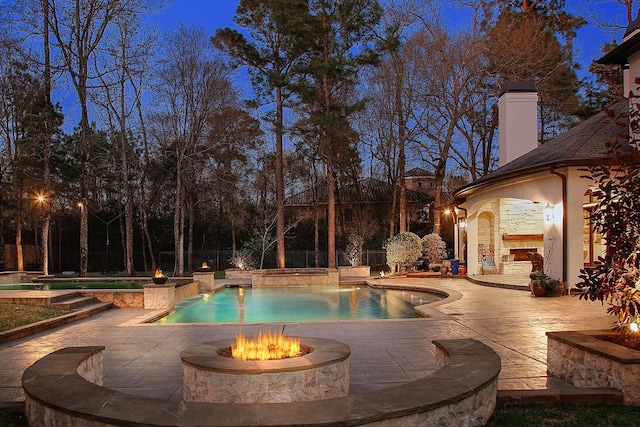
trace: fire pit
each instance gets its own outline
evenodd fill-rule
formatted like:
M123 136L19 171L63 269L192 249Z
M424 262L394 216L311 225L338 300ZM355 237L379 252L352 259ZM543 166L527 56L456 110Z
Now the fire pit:
M186 349L181 354L183 369L183 397L184 401L239 403L275 403L309 401L332 398L347 395L349 390L349 370L348 359L351 349L345 344L334 340L315 338L294 338L300 342L299 356L290 357L274 360L243 360L230 357L237 342L233 339L203 343Z

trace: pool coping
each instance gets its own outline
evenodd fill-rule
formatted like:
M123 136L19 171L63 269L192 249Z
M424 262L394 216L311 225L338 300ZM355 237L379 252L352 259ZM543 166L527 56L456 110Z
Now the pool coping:
M369 280L365 280L366 285L375 288L383 288L399 290L409 290L433 292L437 294L446 295L444 299L427 304L413 307L419 315L418 319L441 319L448 318L452 316L441 312L436 307L453 302L462 298L462 293L446 287L435 288L398 283L381 282L376 278ZM84 319L96 313L89 310L80 309L71 313L5 331L0 332L0 343L7 342L71 323L75 321ZM156 321L171 313L173 309L165 309L161 310L150 310L148 315L139 316L134 323L138 325L156 325ZM351 320L336 320L320 321L317 323L336 322L400 321L408 321L417 320L415 318L407 319L373 319ZM90 293L106 291L117 293L136 291L142 292L144 290L116 289L84 290L69 290L69 292ZM261 324L293 324L301 322L290 321L292 322L255 322L242 324L247 326ZM216 283L214 293L222 288L235 286L234 284ZM208 322L192 323L194 324L238 325L234 322L224 322L220 323ZM174 325L181 325L185 323L175 323ZM59 290L54 292L63 293Z

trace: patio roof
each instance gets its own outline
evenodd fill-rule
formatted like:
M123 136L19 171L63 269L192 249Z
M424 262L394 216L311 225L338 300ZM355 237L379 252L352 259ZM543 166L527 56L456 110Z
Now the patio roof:
M468 185L461 188L454 193L457 200L464 200L476 190L494 183L554 168L570 166L579 167L599 163L608 158L606 144L611 141L628 138L628 119L620 116L628 110L628 99L623 99L612 106L613 118L603 111L580 123L563 134L539 146L535 149L519 157Z

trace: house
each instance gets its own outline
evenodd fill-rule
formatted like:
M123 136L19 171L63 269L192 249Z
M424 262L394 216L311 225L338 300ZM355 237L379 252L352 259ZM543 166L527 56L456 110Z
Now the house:
M603 112L577 125L558 137L539 146L537 135L537 94L533 82L516 82L506 85L499 99L499 168L455 192L458 230L455 247L457 257L466 262L468 274L498 273L507 274L525 274L532 269L525 252L536 251L544 255L544 270L549 276L566 281L569 288L579 281L580 270L592 264L605 249L604 239L595 232L589 219L589 212L595 204L591 194L593 182L586 176L585 166L609 161L606 146L607 141L627 138L628 130L623 118L616 120ZM640 76L640 58L632 57L640 48L640 32L628 30L623 44L600 61L629 65L625 86L629 89L630 75ZM628 111L629 103L626 98L611 106L615 118Z
M435 195L436 185L435 175L427 170L417 167L405 172L405 189L419 192L423 192L433 196Z
M348 235L354 233L360 235L367 241L377 241L382 242L389 236L389 218L393 194L391 185L383 181L372 178L358 180L357 186L351 183L340 185L336 193L336 231L340 239L346 239ZM295 218L312 219L316 210L320 218L325 219L328 203L327 184L320 184L285 198L285 205L289 212L293 212ZM410 229L419 233L419 229L429 223L429 206L434 199L429 191L407 189L408 221ZM428 182L430 174L426 173L416 176L415 182L423 182L418 188L429 188Z

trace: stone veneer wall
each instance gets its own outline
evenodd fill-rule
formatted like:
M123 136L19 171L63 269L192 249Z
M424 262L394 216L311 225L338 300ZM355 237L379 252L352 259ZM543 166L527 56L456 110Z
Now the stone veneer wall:
M99 301L105 303L112 303L115 307L122 308L144 308L144 295L143 290L110 290L106 291L98 290L80 290L81 295L95 298Z
M199 294L199 283L192 282L188 284L179 286L173 283L163 284L162 285L150 284L144 285L144 309L171 309L179 302Z
M226 269L225 272L225 279L238 279L251 280L252 273L256 271L258 271L254 269Z
M564 380L580 388L614 388L622 391L624 396L624 404L629 405L640 406L640 352L596 338L595 335L606 335L609 331L572 331L570 332L547 332L548 341L547 350L547 370L549 374Z
M360 266L339 266L338 269L340 278L355 277L370 277L370 266L362 265Z
M348 395L350 377L348 360L351 350L346 344L332 340L316 338L301 338L301 344L311 347L313 351L303 356L288 359L260 361L240 361L225 357L217 353L221 348L228 348L235 343L235 339L206 343L186 348L181 354L183 366L183 400L193 402L238 403L279 403L312 401L344 396Z
M543 241L542 237L538 238L524 237L514 240L508 240L502 239L504 235L543 235L542 207L540 203L537 204L527 200L515 199L501 199L499 216L500 218L500 247L496 252L496 256L500 262L503 257L510 255L510 249L527 248L536 248L538 252L543 253ZM531 264L528 263L530 272Z
M263 287L295 287L318 286L339 286L339 274L337 269L322 268L316 269L294 268L292 269L267 269L254 271L251 277L252 283L252 287L258 288Z

